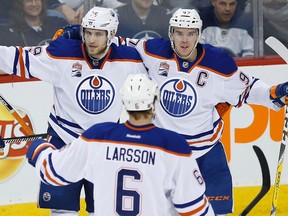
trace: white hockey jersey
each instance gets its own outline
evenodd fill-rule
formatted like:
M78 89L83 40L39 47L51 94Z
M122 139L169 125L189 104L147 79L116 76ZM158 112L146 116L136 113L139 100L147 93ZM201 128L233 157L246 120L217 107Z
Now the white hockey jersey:
M76 182L84 178L93 183L94 187L94 195L95 215L132 215L155 216L189 215L200 216L214 216L214 212L205 194L205 184L195 159L192 155L191 151L184 138L174 132L156 127L152 124L135 126L127 122L123 124L113 123L103 123L92 126L77 139L60 150L47 149L48 143L42 143L38 145L31 145L28 151L32 159L36 161L36 167L40 174L41 180L46 183L57 186L66 185L72 182Z
M98 61L92 61L85 49L81 40L70 40L60 36L57 40L51 42L48 47L27 47L23 50L22 47L0 47L0 69L8 73L27 78L31 78L36 77L53 85L54 89L54 104L49 119L49 123L56 133L65 143L69 143L85 130L94 124L108 121L117 122L121 114L122 108L122 102L119 90L128 74L135 73L147 73L140 57L136 50L130 47L124 46L117 46L113 44L105 57Z
M186 138L195 154L200 156L209 150L212 146L218 142L222 135L224 124L215 107L219 103L227 102L235 107L239 107L244 103L259 104L274 109L280 109L270 101L269 86L260 80L249 76L238 70L236 63L228 53L221 50L210 45L197 44L197 59L193 62L188 62L178 57L171 48L170 41L161 39L142 40L126 39L129 45L135 47L140 54L151 78L158 83L160 91L160 103L156 103L156 113L155 124L160 127L175 131L181 134Z
M208 26L202 31L201 36L200 42L210 44L214 46L222 49L225 50L235 57L241 57L254 56L254 40L249 34L247 30L235 27L229 28L227 29L221 28L217 26Z

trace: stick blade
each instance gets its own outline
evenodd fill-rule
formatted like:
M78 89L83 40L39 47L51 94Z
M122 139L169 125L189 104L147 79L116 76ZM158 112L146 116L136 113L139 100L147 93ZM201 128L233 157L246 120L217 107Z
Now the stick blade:
M288 65L288 50L283 43L282 43L276 38L272 36L268 37L265 41L265 43L275 51Z
M259 162L261 170L262 176L262 185L260 190L256 197L251 201L245 209L241 212L239 216L246 216L259 202L267 193L269 190L271 185L270 172L269 168L268 163L264 154L262 150L257 146L253 145L253 149L255 152Z

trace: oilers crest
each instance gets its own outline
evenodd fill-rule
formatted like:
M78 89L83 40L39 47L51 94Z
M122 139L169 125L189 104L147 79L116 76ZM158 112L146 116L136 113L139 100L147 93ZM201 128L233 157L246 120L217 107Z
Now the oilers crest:
M161 86L160 91L160 102L161 106L165 111L165 112L171 116L176 117L182 117L187 115L193 111L197 103L197 94L195 89L193 85L186 80L177 78L173 78L168 80Z
M77 102L82 109L83 110L88 113L93 114L99 114L103 112L109 108L113 102L115 97L115 89L111 82L105 78L101 76L90 76L81 81L76 91L76 94Z

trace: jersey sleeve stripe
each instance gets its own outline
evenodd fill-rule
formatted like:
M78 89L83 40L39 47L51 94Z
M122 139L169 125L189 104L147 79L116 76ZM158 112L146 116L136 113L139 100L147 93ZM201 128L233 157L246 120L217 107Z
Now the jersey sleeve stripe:
M216 141L221 133L222 133L224 125L222 120L221 122L220 120L218 127L216 131L211 138L206 139L202 140L192 141L194 142L190 141L192 142L189 141L189 143L188 141L189 145L197 144L200 144L204 142L210 142L212 143Z
M21 47L19 47L19 59L20 71L21 77L25 77L25 68L23 56L23 48Z
M16 75L17 73L17 67L19 59L19 51L15 46L16 51L15 49L15 55L13 67L13 74ZM23 78L25 78L24 76Z
M50 176L47 166L47 161L46 158L43 162L42 167L43 165L44 170L43 175L44 173L45 179L49 180L50 183L51 181L52 185L60 186L64 186L64 184L61 184L59 183Z
M41 152L47 148L51 147L51 148L55 149L54 145L48 143L44 143L40 145L39 145L35 150L32 156L32 160L36 159L34 158L37 157L38 157Z
M56 125L64 131L75 138L77 138L79 135L71 130L70 130L62 125L58 123L57 118L51 113L50 112L49 118L54 124L55 127Z
M48 184L54 185L57 186L61 186L69 184L73 183L69 181L68 181L61 176L57 174L56 170L55 170L53 165L52 154L49 154L48 157L48 162L46 158L44 161L43 161L41 170L42 174L41 176L42 180Z
M183 216L187 216L196 215L202 212L203 212L204 208L206 212L207 211L209 207L207 198L205 196L204 203L202 205L197 208L193 210L188 212L182 213L179 212L179 215Z

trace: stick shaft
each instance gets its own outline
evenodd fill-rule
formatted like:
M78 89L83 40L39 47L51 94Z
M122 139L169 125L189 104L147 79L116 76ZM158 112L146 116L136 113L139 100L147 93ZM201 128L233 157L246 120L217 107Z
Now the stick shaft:
M48 134L46 133L42 133L44 134L37 134L28 136L24 136L9 138L4 138L3 140L5 144L8 143L12 143L26 141L34 141L34 140L47 138Z
M277 166L276 175L275 180L273 193L272 198L272 205L270 215L272 216L276 215L276 211L278 202L278 198L280 187L280 181L282 173L283 168L284 156L286 146L288 129L288 108L286 105L285 108L285 113L284 124L283 128L282 137L279 154Z
M14 117L22 127L26 134L27 135L32 135L35 133L32 130L26 123L23 119L11 105L0 95L0 101L4 106Z
M284 157L287 139L288 125L288 108L286 104L285 109L285 113L284 124L283 128L282 137L279 154L276 173L274 188L272 198L272 205L270 214L271 216L275 216L277 207L279 190L280 188L280 181L282 173ZM276 38L272 36L268 37L265 41L265 43L273 49L288 65L288 51L287 47Z

